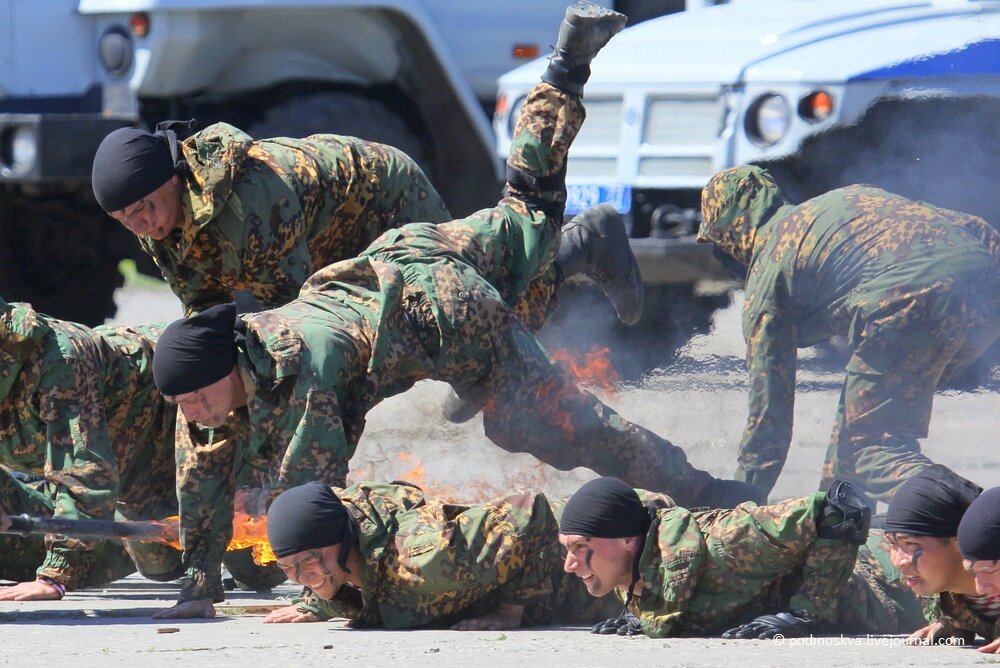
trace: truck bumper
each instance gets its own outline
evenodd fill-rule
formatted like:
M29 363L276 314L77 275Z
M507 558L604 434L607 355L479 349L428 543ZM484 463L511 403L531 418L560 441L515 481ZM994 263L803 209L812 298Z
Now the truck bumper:
M102 139L113 130L134 124L124 119L111 119L95 115L77 114L0 114L0 182L35 183L48 183L60 181L90 180L93 158Z
M704 280L733 281L732 277L720 263L713 257L711 244L700 244L693 238L663 239L665 238L634 238L629 241L638 262L644 283L650 285L691 284Z

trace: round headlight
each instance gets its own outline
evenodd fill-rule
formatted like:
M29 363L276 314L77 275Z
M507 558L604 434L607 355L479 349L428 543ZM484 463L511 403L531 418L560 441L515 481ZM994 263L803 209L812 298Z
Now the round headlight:
M747 113L746 120L746 132L752 142L761 146L770 146L781 140L788 130L791 113L788 103L781 95L769 93L761 96L754 101Z
M133 60L133 48L132 41L123 27L113 27L105 32L100 39L98 47L99 56L103 66L112 76L119 77L127 73L131 67Z
M14 130L11 143L11 169L18 174L25 174L33 168L37 158L37 142L34 126L20 126Z

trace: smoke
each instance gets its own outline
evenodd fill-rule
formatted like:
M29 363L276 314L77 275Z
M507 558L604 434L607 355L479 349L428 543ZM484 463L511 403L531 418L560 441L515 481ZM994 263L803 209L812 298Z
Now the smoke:
M878 100L855 124L838 126L808 138L796 153L777 159L758 163L770 171L791 201L797 203L836 188L857 183L869 184L909 198L981 216L996 226L1000 223L1000 199L997 195L996 178L1000 171L1000 126L995 122L1000 115L1000 97L977 96L968 98L936 97Z

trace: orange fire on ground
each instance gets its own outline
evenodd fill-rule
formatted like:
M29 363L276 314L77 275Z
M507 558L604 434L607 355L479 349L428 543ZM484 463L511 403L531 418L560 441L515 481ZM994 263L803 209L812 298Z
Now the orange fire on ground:
M248 548L253 548L253 558L256 563L263 566L276 561L276 557L273 552L267 538L266 527L266 516L254 516L236 510L233 521L233 535L226 551L231 551ZM161 535L154 541L169 545L178 550L182 549L179 538L179 516L172 516L153 523L160 525Z

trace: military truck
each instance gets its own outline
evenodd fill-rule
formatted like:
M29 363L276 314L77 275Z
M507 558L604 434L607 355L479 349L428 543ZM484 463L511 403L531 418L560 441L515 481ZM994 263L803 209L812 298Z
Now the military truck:
M89 183L92 158L101 139L115 128L134 125L148 127L167 118L197 118L202 126L224 119L258 137L333 132L358 136L399 146L423 164L454 213L463 214L495 202L499 189L499 171L490 121L499 74L548 51L568 0L511 0L501 3L467 3L445 0L47 0L0 0L0 295L9 300L30 300L40 311L95 325L114 312L113 290L122 280L116 266L123 257L145 261L134 239L101 212L93 201ZM683 8L681 1L624 0L618 4L643 15Z
M596 58L586 96L588 118L568 160L569 212L607 201L625 215L647 287L646 317L636 333L617 333L638 340L630 348L649 346L651 366L663 363L688 333L707 324L707 315L725 299L697 295L701 285L723 286L726 275L705 246L695 243L701 187L719 169L752 162L766 165L795 202L843 185L862 181L943 206L976 213L1000 223L1000 202L995 184L1000 165L1000 3L993 0L735 0L730 4L697 8L624 29ZM536 60L502 76L494 123L500 157L507 155L512 119L545 62ZM687 331L665 328L669 323L687 325ZM582 332L587 322L570 328Z

